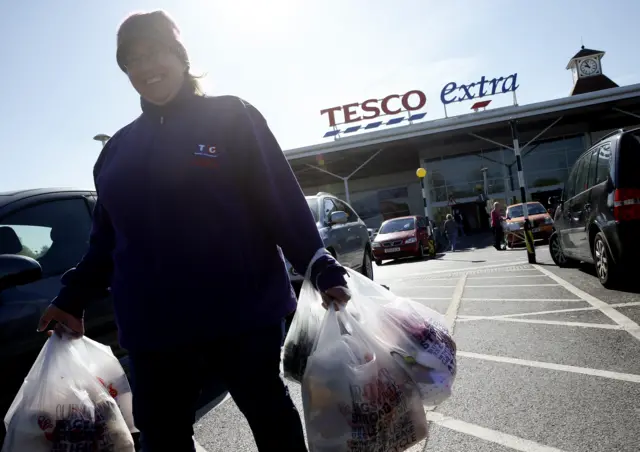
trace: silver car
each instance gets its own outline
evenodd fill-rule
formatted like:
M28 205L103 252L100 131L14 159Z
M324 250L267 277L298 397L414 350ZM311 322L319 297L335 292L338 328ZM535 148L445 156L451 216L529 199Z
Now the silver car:
M316 222L320 235L327 250L344 266L359 271L368 278L373 279L373 270L369 232L365 224L355 212L347 203L328 193L318 193L317 195L305 197ZM287 267L292 284L298 294L304 277L295 271L287 261Z

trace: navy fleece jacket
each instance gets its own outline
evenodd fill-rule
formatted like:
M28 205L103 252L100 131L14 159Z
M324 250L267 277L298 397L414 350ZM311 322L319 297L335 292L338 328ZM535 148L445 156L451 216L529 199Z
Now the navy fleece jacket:
M323 245L305 198L283 153L260 113L249 104L233 96L211 97L195 96L186 87L168 106L158 107L142 101L143 113L139 118L116 133L103 150L93 171L98 194L88 252L77 266L62 277L63 288L53 304L68 312L81 317L87 303L105 294L111 288L121 345L131 350L155 349L178 343L189 343L276 323L295 309L295 300L283 259L282 252L300 274L306 274L309 264ZM326 252L311 267L311 279L321 290L345 285L345 270Z

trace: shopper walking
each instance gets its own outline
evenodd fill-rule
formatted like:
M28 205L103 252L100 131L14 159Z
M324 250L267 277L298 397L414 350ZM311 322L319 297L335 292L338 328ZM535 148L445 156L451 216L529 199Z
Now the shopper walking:
M491 212L491 224L493 232L494 240L494 247L499 251L503 250L502 246L504 237L504 233L502 225L503 218L501 212L500 204L496 201L493 205L493 208Z
M141 97L142 115L116 133L105 146L93 170L98 197L88 251L80 263L62 277L63 288L43 315L38 329L43 330L54 320L82 335L84 309L89 301L103 296L111 287L121 345L129 351L134 399L134 415L144 451L195 451L192 437L196 399L210 375L223 382L250 425L260 452L306 451L300 419L279 373L284 318L295 309L296 301L284 266L282 252L301 275L310 270L311 280L330 302L346 303L349 298L344 269L326 252L305 198L284 155L261 114L249 103L233 96L211 97L202 96L196 78L189 73L189 59L175 23L162 11L132 15L123 22L117 34L117 63Z
M445 223L444 224L444 229L448 239L451 247L451 251L455 251L457 241L458 237L458 226L456 222L451 214L447 214Z

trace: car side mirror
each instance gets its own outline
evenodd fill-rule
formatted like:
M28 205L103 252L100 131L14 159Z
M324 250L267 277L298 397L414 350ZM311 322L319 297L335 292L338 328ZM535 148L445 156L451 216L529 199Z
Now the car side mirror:
M345 211L337 211L336 212L332 212L330 215L329 221L330 225L335 225L344 224L348 222L348 217Z
M42 268L36 260L26 256L7 254L5 255L0 255L0 291L13 287L30 283L38 280L42 278Z

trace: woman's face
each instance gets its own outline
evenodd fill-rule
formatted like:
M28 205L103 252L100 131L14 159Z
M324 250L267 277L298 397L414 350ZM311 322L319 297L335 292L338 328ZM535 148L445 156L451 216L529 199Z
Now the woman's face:
M123 57L123 62L132 85L145 100L156 105L163 105L171 101L181 89L187 68L185 63L180 60L177 55L165 46L154 41L140 40L129 44Z

